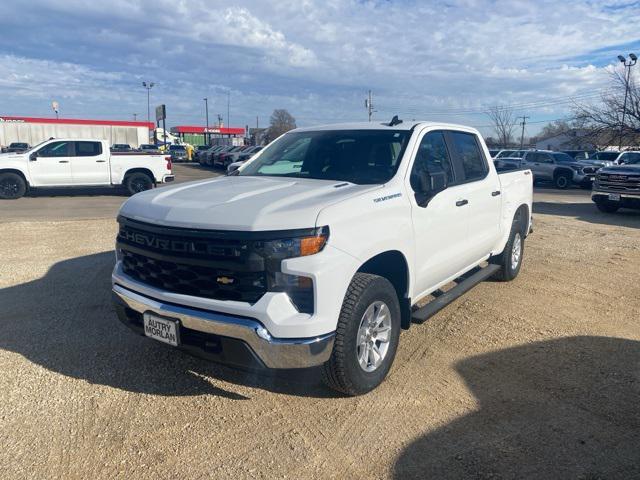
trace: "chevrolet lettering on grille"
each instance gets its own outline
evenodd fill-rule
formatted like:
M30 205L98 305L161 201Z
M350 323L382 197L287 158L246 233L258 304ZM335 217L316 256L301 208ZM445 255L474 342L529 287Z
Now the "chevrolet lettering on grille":
M198 254L219 256L225 254L225 248L203 241L184 240L161 238L149 233L132 232L124 230L120 232L123 240L153 249L169 251L176 253L194 253ZM232 254L237 257L240 253L234 249Z
M614 181L625 181L627 180L627 176L623 175L610 175L609 178L609 180Z

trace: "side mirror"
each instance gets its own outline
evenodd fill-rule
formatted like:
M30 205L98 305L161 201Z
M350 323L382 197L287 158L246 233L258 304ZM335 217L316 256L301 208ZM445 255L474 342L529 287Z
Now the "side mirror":
M37 152L34 152L30 154L29 159L31 161L36 161L37 159Z
M416 192L416 199L419 206L426 207L431 199L448 187L446 172L442 171L431 172L421 171L418 175L418 189Z

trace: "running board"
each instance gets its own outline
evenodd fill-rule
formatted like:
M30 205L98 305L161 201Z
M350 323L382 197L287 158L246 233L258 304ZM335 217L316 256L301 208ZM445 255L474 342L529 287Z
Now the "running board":
M490 264L487 266L470 272L460 277L454 281L457 285L446 292L437 291L436 297L424 306L416 310L412 314L412 323L421 324L442 309L480 283L495 274L502 266L494 264Z

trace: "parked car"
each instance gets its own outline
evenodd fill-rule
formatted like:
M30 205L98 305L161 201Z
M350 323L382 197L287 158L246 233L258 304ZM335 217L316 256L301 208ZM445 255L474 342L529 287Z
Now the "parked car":
M193 159L191 160L201 162L201 155L208 150L212 146L208 145L200 145L195 148L193 155Z
M489 153L491 157L491 158L495 158L500 152L502 150L496 149L489 149Z
M28 143L22 142L13 142L5 149L5 153L21 153L26 151L30 149L31 147Z
M206 163L209 166L214 166L215 157L220 153L230 151L233 147L234 146L226 145L222 145L218 147L220 148L213 149L207 152Z
M188 153L186 147L183 145L170 145L168 152L170 155L173 162L183 162L188 161Z
M603 168L597 173L592 192L592 199L600 211L608 213L613 213L622 208L640 209L640 152L626 152L629 153L636 153L639 155L627 156L624 164L613 166Z
M225 151L218 152L213 155L213 166L220 168L226 168L229 163L226 158L226 157L235 152L241 151L245 147L239 146L234 146L229 149Z
M400 123L396 118L387 124L362 123L291 130L270 144L258 156L231 175L133 196L120 208L115 263L112 277L114 305L120 321L139 334L212 360L242 367L287 369L320 366L325 384L348 395L363 394L377 387L391 370L402 329L421 322L489 276L506 282L515 278L521 269L525 239L531 227L532 176L529 170L497 174L479 131L467 127L424 122ZM433 294L438 298L418 309L414 308ZM445 292L438 289L454 280L457 285Z
M114 144L110 147L111 152L129 152L133 151L132 147L128 144Z
M261 150L262 147L258 146L246 146L236 151L228 153L224 158L224 162L223 167L226 168L232 163L236 162L240 160L247 160L253 156L256 153Z
M543 150L530 150L525 152L521 159L513 158L504 158L496 159L497 163L496 168L501 169L505 169L505 165L509 165L513 168L524 168L529 169L533 172L534 182L552 182L556 188L565 189L574 184L578 185L584 188L591 188L592 183L596 173L600 167L586 163L578 162L565 153Z
M153 144L141 144L139 148L140 151L150 153L160 153L159 147Z
M256 146L249 150L249 149L239 154L234 161L227 166L227 173L230 173L236 170L242 165L256 154L264 148L261 146Z
M106 141L102 140L54 139L43 143L23 153L3 155L0 159L0 199L15 199L21 197L29 190L45 187L125 187L131 195L152 188L155 184L173 181L171 158L164 155L134 154L121 155L110 150Z

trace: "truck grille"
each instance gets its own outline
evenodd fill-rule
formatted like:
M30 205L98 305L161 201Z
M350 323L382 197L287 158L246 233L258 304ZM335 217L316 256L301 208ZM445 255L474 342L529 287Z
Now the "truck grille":
M117 239L117 248L121 251L123 273L143 283L169 292L221 300L232 300L254 303L258 301L268 289L267 275L265 269L264 259L254 252L252 241L240 238L239 232L223 232L165 227L119 218L120 228Z
M599 173L597 177L598 186L607 190L627 192L640 192L640 175L634 174L615 174Z

